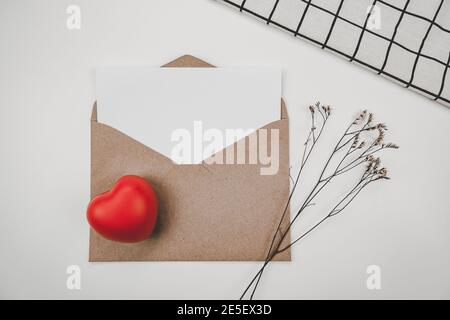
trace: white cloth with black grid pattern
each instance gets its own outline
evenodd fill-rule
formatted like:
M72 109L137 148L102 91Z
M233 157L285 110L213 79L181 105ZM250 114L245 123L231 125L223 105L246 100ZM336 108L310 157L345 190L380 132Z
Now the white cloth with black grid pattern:
M240 10L244 13L254 16L297 36L338 54L402 85L418 92L445 105L450 106L450 31L450 0L220 0Z

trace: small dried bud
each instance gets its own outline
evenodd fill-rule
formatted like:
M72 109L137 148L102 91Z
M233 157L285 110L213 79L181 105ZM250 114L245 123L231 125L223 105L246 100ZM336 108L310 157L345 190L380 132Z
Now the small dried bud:
M331 108L328 104L327 106L322 106L322 108L325 113L325 114L329 116L331 113Z
M355 137L353 142L351 148L356 148L358 146L359 142L359 135L358 133Z
M374 162L372 163L374 163L373 170L377 170L381 162L380 158L376 158Z
M309 109L312 114L316 113L315 112L315 110L313 106L309 106Z
M384 131L383 129L379 128L378 127L379 134L377 138L374 143L374 145L378 146L383 144L384 136L385 136Z
M368 117L368 119L367 124L370 125L373 121L373 115L371 112Z
M397 145L392 143L388 143L385 145L385 149L386 148L398 149L400 147Z
M365 110L358 115L353 123L354 124L358 124L366 118L367 114L367 110Z
M367 110L364 110L361 114L360 116L362 121L363 120L366 118L367 114Z
M362 149L366 144L365 140L364 142L363 140L358 147L358 149Z

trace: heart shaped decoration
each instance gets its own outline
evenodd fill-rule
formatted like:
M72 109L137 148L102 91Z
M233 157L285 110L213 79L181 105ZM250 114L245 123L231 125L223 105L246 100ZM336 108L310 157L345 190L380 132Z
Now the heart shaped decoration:
M158 203L156 195L151 185L143 178L136 176L124 176L118 180L112 189L95 197L90 203L87 210L87 219L92 228L101 235L106 238L115 241L129 243L136 243L148 239L153 232L157 219L157 215Z

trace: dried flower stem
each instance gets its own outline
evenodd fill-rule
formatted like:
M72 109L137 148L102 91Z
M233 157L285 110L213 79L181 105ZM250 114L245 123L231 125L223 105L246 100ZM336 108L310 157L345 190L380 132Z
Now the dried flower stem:
M285 218L287 210L298 185L299 179L304 168L321 135L331 113L330 106L321 106L319 102L310 107L311 117L311 128L305 146L299 171L296 178L293 182L293 187L275 233L273 237L264 263L260 269L248 285L241 296L242 300L253 285L250 299L253 299L255 293L265 269L275 256L287 250L306 236L327 220L339 214L355 199L357 195L371 183L383 179L389 179L385 168L380 168L380 159L373 157L375 153L387 148L398 149L394 143L383 144L384 133L387 129L384 124L372 125L373 115L363 111L347 128L337 143L325 164L317 181L308 195L285 230L280 229ZM365 172L348 193L341 199L337 203L329 213L311 228L292 242L280 249L280 247L295 222L305 209L313 204L312 202L323 189L335 178L356 168L364 163L367 164ZM346 146L349 146L330 175L324 178L332 160L337 157ZM378 135L370 144L363 140L361 135L366 132L378 129ZM315 114L320 114L322 119L318 135L315 134L316 128ZM362 150L356 158L348 160L358 150ZM277 240L278 233L282 236Z
M331 110L329 106L325 107L321 107L320 103L318 101L314 106L310 106L309 108L311 115L311 127L306 141L304 144L304 149L301 162L300 167L295 180L293 184L293 190L295 190L297 186L304 167L322 134L331 113ZM271 257L271 253L275 243L278 233L280 233L283 240L285 236L281 231L281 226L285 218L288 209L292 199L294 192L291 192L288 199L278 224L276 232L272 239L266 258L266 262L270 261L273 257ZM316 138L315 132L317 129L315 123L315 116L316 112L321 116L322 120L318 134ZM263 269L259 276L258 281L256 287L259 283L260 279L262 275ZM240 299L244 299L243 298L249 287L242 295ZM254 292L252 292L251 299L253 298ZM311 138L312 136L312 142L310 145Z

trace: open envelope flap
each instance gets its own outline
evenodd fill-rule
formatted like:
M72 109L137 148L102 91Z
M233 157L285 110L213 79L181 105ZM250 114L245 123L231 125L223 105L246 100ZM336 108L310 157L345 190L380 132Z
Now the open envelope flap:
M195 57L191 55L184 55L162 66L162 67L166 67L197 68L206 68L215 67L215 66Z
M160 206L157 228L151 238L139 244L121 244L103 238L91 230L90 253L90 261L259 261L264 260L289 196L289 137L286 107L282 101L281 119L259 129L277 129L279 133L279 169L275 175L260 175L260 164L253 165L219 164L177 165L154 150L138 142L112 127L97 122L97 111L94 104L92 115L92 138L91 197L107 190L123 175L134 174L142 176L152 183L158 195ZM274 260L290 261L290 250L286 250ZM185 56L180 59L189 61L189 66L196 66L201 60ZM283 230L288 226L290 215L288 210L282 225ZM285 239L284 245L290 242L290 234ZM174 62L168 65L177 66L178 62ZM238 142L228 148L236 148Z

